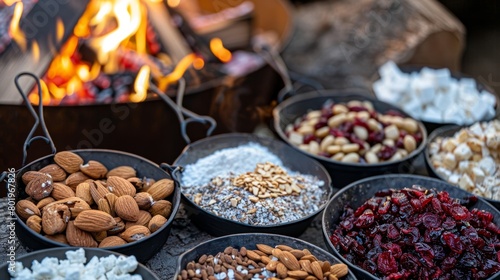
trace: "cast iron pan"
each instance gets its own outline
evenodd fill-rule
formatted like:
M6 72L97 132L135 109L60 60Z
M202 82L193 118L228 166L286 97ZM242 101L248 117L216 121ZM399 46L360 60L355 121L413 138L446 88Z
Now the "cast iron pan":
M425 151L425 160L426 168L429 174L430 175L441 180L448 181L439 174L438 174L431 162L431 156L429 151L430 143L434 142L438 137L452 137L456 132L465 127L454 125L447 125L449 126L444 126L437 129L432 132L429 137L428 143L429 143ZM483 199L487 201L498 209L500 210L500 201L488 198L482 197Z
M277 245L287 245L294 248L301 249L307 249L320 260L324 261L326 260L330 262L330 264L342 263L342 261L320 248L314 245L299 239L281 235L256 233L249 233L245 234L240 234L230 235L213 239L200 244L182 254L178 259L176 273L174 279L177 279L177 277L190 261L196 261L204 254L210 254L214 255L219 252L223 252L226 247L231 246L237 249L244 247L252 250L256 249L256 245L261 243L273 247ZM351 271L349 271L349 274L340 279L357 279Z
M328 171L332 179L333 187L341 188L357 180L376 175L391 173L412 173L412 162L421 154L425 146L427 139L427 133L423 124L418 122L420 130L422 134L422 142L415 150L406 157L398 161L373 164L351 163L345 163L332 160L328 158L311 154L303 151L288 141L285 132L286 126L305 114L311 110L320 109L327 100L331 100L336 103L345 103L352 100L370 101L377 112L384 113L389 110L393 110L399 112L406 117L411 117L393 105L392 105L364 95L358 95L358 91L344 90L346 91L322 91L298 95L290 98L278 105L273 111L274 122L273 125L275 130L281 139L298 151L306 155L319 161Z
M343 262L349 265L359 279L378 279L366 271L355 265L347 261L337 250L332 244L329 239L334 227L339 223L340 217L344 211L344 206L349 206L355 209L362 205L365 201L374 196L376 192L389 188L400 189L414 185L419 185L428 189L433 188L440 191L447 191L452 198L465 198L473 195L445 182L437 179L414 175L400 174L402 175L388 175L376 176L355 182L337 192L328 203L323 213L322 222L323 236L329 250ZM477 202L468 209L475 208L491 212L494 216L494 223L500 227L500 211L484 200L479 198ZM500 272L487 279L489 280L498 279Z
M124 245L105 248L127 255L135 255L139 262L145 262L158 252L166 241L170 232L173 220L180 206L180 187L177 177L179 169L162 163L162 167L168 171L166 172L153 162L135 155L123 152L111 150L87 149L89 150L71 150L75 153L82 157L85 163L89 160L95 160L101 162L109 170L115 167L126 165L133 167L136 171L139 178L145 177L152 178L156 180L167 178L173 179L175 183L175 188L173 194L168 198L172 204L172 213L168 220L160 229L153 233L148 237L132 243L128 243ZM38 116L24 93L19 89L18 78L23 75L28 75L34 78L38 84L40 90L40 83L37 77L32 74L26 73L22 73L16 79L16 84L35 120L35 124L24 144L24 151L23 166L20 170L16 171L15 182L15 202L28 197L25 191L25 185L22 180L22 175L28 171L36 171L49 164L55 163L54 161L55 147L46 128L43 118L43 106L39 106ZM15 231L18 238L23 244L33 250L39 250L54 247L70 247L68 245L54 241L45 237L29 228L13 210L13 215L16 221L16 226ZM52 147L52 154L36 160L24 166L29 145L36 140L43 140ZM32 136L36 130L39 124L44 136ZM6 175L6 171L0 177L1 182ZM42 95L39 90L40 102L42 104Z
M21 262L25 268L31 268L32 262L36 260L40 262L43 258L48 257L54 257L60 260L67 260L65 253L67 251L73 251L78 249L78 247L73 247L71 248L65 247L63 248L54 248L37 251L16 258L16 262ZM121 254L114 252L96 248L85 248L85 256L88 263L93 256L100 257L106 257L110 255L120 256ZM143 279L160 280L154 273L145 266L139 262L137 269L130 274L137 274L141 275ZM10 274L8 273L9 263L5 263L0 268L0 279L6 280L11 278Z
M174 165L183 166L195 163L199 159L206 157L221 149L240 146L252 142L260 144L268 148L273 153L280 158L285 166L291 170L306 174L313 175L325 182L324 187L327 199L332 194L331 181L330 177L324 168L316 161L293 149L284 143L269 138L265 138L250 134L232 133L230 134L223 134L206 138L195 142L187 146L179 157L175 160ZM296 221L281 224L265 226L254 226L239 222L219 217L210 212L205 210L194 203L182 194L183 200L186 207L190 212L193 222L200 228L212 235L219 236L238 233L253 232L257 232L281 234L292 236L298 236L305 230L316 215L322 211L325 205L322 205L317 212ZM221 168L231 168L228 166L221 166Z

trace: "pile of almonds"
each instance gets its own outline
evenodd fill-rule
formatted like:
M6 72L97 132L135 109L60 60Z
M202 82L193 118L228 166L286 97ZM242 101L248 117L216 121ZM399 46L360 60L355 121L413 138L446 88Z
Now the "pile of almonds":
M198 279L206 279L210 280L221 279L234 279L238 280L253 279L269 279L273 280L282 279L309 279L307 280L319 279L336 280L348 274L348 267L344 264L331 264L327 261L318 260L308 249L299 250L286 245L277 245L275 248L265 244L256 244L257 249L252 250L241 247L239 250L232 247L227 247L224 251L215 255L202 255L197 262L192 261L188 263L186 267L177 278L177 280Z
M99 161L89 160L86 164L79 155L68 151L58 152L54 157L55 164L48 165L37 171L29 171L23 174L22 179L26 186L25 191L30 197L18 201L16 205L16 211L20 218L25 221L28 227L50 239L73 246L86 247L108 247L117 246L136 241L146 237L156 231L166 223L172 211L172 203L165 199L174 192L174 182L169 179L162 179L156 182L149 178L140 179L136 177L136 172L131 166L120 166L109 170Z
M418 122L411 118L406 117L395 111L389 111L384 114L375 111L373 104L367 101L352 100L346 103L335 103L330 100L323 104L322 110L313 110L295 120L295 123L287 125L285 132L289 142L302 150L309 153L345 163L365 163L372 164L389 161L397 161L406 157L419 147L422 142L422 135Z

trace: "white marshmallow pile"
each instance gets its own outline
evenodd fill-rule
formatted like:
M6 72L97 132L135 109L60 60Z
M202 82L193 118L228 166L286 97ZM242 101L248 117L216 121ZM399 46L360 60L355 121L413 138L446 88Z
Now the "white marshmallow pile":
M40 279L63 280L142 280L142 276L137 274L133 275L129 274L137 269L138 263L134 255L128 257L122 256L117 257L114 255L99 258L95 256L86 264L85 250L81 248L76 251L66 251L67 260L60 260L54 257L46 257L40 262L35 259L32 263L31 270L28 268L24 268L21 262L16 262L14 273L9 270L13 280L27 280Z
M410 74L402 72L394 62L390 61L379 68L380 79L373 84L373 89L378 99L396 106L402 109L414 118L425 121L437 123L450 123L462 125L467 125L478 121L492 119L495 115L495 108L496 100L494 95L486 91L478 92L475 80L471 78L462 78L458 80L452 77L449 69L433 69L424 67L419 73L415 72Z

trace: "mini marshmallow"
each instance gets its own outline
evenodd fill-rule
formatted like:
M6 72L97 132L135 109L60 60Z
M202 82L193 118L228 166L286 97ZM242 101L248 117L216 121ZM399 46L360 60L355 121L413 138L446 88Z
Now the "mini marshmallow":
M425 121L440 123L443 122L442 113L441 115L441 110L433 106L428 106L423 112L421 119Z
M466 174L464 174L459 180L458 184L461 189L468 191L472 191L474 188L474 183L470 177Z

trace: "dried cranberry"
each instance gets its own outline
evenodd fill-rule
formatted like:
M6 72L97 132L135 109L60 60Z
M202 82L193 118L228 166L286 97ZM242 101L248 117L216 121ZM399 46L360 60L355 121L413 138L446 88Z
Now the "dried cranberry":
M321 109L321 117L327 119L327 120L334 115L333 114L331 107L325 107Z
M385 115L394 116L398 116L403 118L405 117L401 112L394 110L391 110L393 109L387 111L386 110Z
M383 145L383 146L379 152L377 154L378 157L383 160L387 160L391 158L397 151L397 147L393 146Z
M437 228L441 226L441 221L440 217L436 214L430 213L424 213L421 218L422 218L423 224L426 228L430 229Z
M382 202L377 211L378 213L378 214L382 215L387 214L390 208L391 204L390 200L386 200Z
M419 132L417 132L413 134L412 135L416 141L417 143L417 144L421 142L422 142L423 138L422 134L419 130Z
M320 119L314 126L314 129L317 130L324 127L328 126L327 121L327 120Z
M370 129L367 123L364 119L361 119L356 117L354 120L354 126L359 126L363 127L368 130L370 130Z
M353 112L369 111L368 110L366 107L362 106L349 106L348 109Z
M401 267L409 271L414 272L419 268L419 260L414 255L406 253L403 253L400 259L400 261Z
M363 214L359 216L354 225L359 228L366 228L373 224L375 221L375 217L373 211L369 209L366 209Z
M387 232L387 236L389 239L393 239L393 240L401 238L400 237L400 233L399 229L398 229L392 224L391 223L388 227Z
M404 149L404 143L403 138L398 138L396 141L395 145L397 148Z
M398 259L400 258L402 254L402 250L400 246L394 243L389 243L385 244L381 247L389 251L393 254L394 258Z
M370 132L368 136L367 141L370 145L374 145L378 143L382 143L385 137L383 130L378 130L380 131L374 131Z
M309 144L310 142L315 140L316 139L315 135L311 134L306 134L305 136L304 134L303 140L303 144Z
M414 198L410 200L410 204L415 210L415 211L419 212L422 211L423 208L419 199Z
M386 251L379 254L379 255L377 259L377 268L379 272L383 275L389 275L389 274L397 272L398 269L396 260L391 252Z
M418 242L419 243L415 243L415 251L419 253L423 258L433 259L434 257L434 252L432 248L428 245L426 243Z
M353 122L348 121L343 123L339 126L339 128L342 132L346 132L350 133L353 132L354 124Z
M398 193L394 193L391 195L391 199L392 203L393 203L399 206L404 205L408 203L408 198L406 194L399 192Z
M455 267L455 265L457 261L457 259L452 257L446 257L441 263L441 267L444 271L448 271Z
M335 137L344 137L345 135L346 134L339 129L337 128L331 128L329 132L329 134Z
M463 249L463 245L459 237L456 235L450 232L445 232L442 237L445 243L452 251L456 253L461 254L464 248Z
M432 201L432 206L435 213L442 213L443 211L443 209L442 209L440 200L437 198L432 198L431 203Z
M409 235L411 239L410 238L410 242L415 243L419 241L420 239L420 232L417 227L412 227L408 229L401 229L401 231L405 234Z

